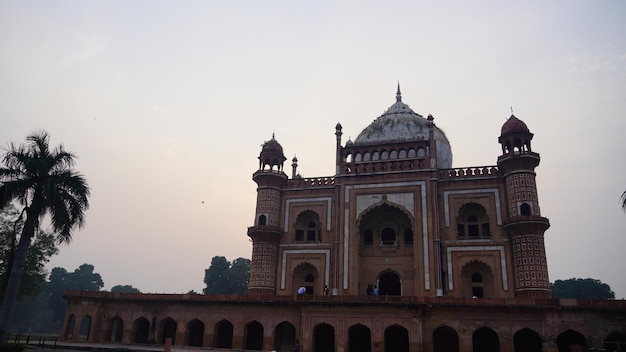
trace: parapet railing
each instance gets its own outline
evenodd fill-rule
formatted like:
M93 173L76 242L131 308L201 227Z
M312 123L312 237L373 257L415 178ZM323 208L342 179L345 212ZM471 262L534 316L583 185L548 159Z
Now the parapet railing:
M290 188L309 188L329 186L333 186L335 182L335 177L318 177L316 178L297 178L289 179L288 184Z
M444 169L439 171L439 178L443 180L450 179L480 178L491 177L498 176L498 170L497 166L479 166L477 167L468 167L448 169Z

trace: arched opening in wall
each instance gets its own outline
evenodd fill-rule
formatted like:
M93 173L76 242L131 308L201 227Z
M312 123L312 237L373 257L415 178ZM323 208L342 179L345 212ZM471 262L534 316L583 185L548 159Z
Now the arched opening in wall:
M364 152L363 161L370 161L370 154L371 153L367 152L365 154Z
M369 328L360 324L351 326L348 330L348 352L371 352L371 332Z
M250 350L263 350L263 344L264 328L257 320L252 321L245 325L244 330L244 343L245 349Z
M381 154L381 160L387 160L389 159L389 155L387 151L383 151Z
M397 159L398 157L398 152L395 150L391 150L390 155L390 159Z
M372 160L374 161L378 161L380 159L379 152L375 151L376 152L373 152L372 156Z
M472 334L472 338L473 352L499 352L499 339L497 333L493 330L489 328L485 327L481 327Z
M233 331L233 325L227 320L220 320L216 325L214 331L215 331L214 336L214 340L213 347L216 348L232 349Z
M527 203L522 203L520 206L520 215L525 216L531 216L532 214L531 206Z
M482 205L471 202L462 206L459 210L459 214L457 218L457 233L458 239L466 240L489 239L490 237L490 229L489 218L485 209Z
M353 160L353 155L351 154L347 154L345 160L346 163L351 163Z
M68 320L66 326L65 334L64 335L65 339L70 340L72 340L73 336L74 326L75 328L75 323L76 319L74 314L71 314L68 318Z
M494 287L494 277L491 268L485 263L477 261L473 261L464 265L461 271L462 291L463 297L490 298L494 297L495 288Z
M258 225L261 226L265 226L267 223L267 217L264 215L260 215L258 219Z
M607 351L618 351L616 352L626 351L626 334L619 332L613 332L607 336L604 341L604 349Z
M166 339L171 338L171 344L175 346L175 338L177 327L176 321L169 316L161 321L159 330L160 334L160 344L166 344Z
M587 346L587 342L584 336L580 333L574 330L570 329L565 331L558 335L556 341L559 352L569 352L574 350L578 351L582 351L586 350Z
M457 332L453 329L447 326L441 326L433 331L433 352L459 352L459 340Z
M289 322L285 321L275 326L274 333L274 347L279 351L292 351L292 348L295 342L295 336L296 332L295 330L295 326Z
M360 153L357 153L355 157L355 162L361 162L362 158L362 157Z
M297 215L295 226L295 242L318 242L322 239L320 238L321 232L321 224L319 216L316 212L310 210L306 210Z
M109 322L107 331L108 341L111 342L121 342L122 340L123 328L123 321L120 316L116 316L109 320Z
M204 335L205 327L204 323L198 319L192 319L187 325L187 330L186 345L194 347L203 347L203 339Z
M82 317L79 329L78 341L87 341L89 340L91 324L91 316L87 315L86 315Z
M424 158L425 156L425 150L423 148L419 148L417 152L417 157L420 158Z
M141 317L136 319L133 323L132 339L131 342L134 343L148 343L150 328L150 323L147 318Z
M379 296L402 296L402 284L399 276L397 273L390 270L387 270L380 275L378 280Z
M383 246L395 245L396 243L396 232L393 228L389 227L386 227L382 229L381 234L381 242Z
M335 352L335 333L334 329L330 324L322 323L315 326L313 330L313 352Z
M391 325L385 329L384 334L384 351L403 352L409 352L409 339L408 330L400 325Z
M514 347L514 352L542 352L542 339L540 335L536 332L528 328L524 328L516 332L513 337Z
M398 247L398 234L405 234L410 230L412 235L413 223L411 217L406 211L397 206L392 205L386 202L383 202L378 205L375 205L363 212L358 221L358 227L362 245L366 246L374 244L379 244L379 249L387 253L397 251Z
M406 150L400 150L398 158L401 159L405 159L407 156L407 154Z
M293 292L295 293L299 287L305 287L306 291L306 294L313 294L316 292L321 292L321 287L317 287L318 283L316 278L318 277L317 269L313 265L309 263L303 263L294 268L293 279Z
M416 151L412 148L408 150L408 157L411 158L415 158L416 156Z

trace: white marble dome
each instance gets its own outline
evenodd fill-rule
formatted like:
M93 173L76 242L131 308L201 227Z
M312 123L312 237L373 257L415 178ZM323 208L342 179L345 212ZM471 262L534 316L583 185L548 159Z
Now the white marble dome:
M428 125L428 120L415 112L406 104L402 103L399 85L395 102L387 111L377 118L367 127L362 131L354 141L354 145L367 145L419 140L428 140L429 136ZM440 169L452 168L452 153L450 144L444 132L435 125L434 135L437 151L437 167Z

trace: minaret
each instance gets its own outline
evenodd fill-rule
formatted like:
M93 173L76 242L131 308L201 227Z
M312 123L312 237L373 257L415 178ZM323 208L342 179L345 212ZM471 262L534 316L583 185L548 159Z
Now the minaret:
M507 200L508 217L504 222L504 228L511 241L513 257L513 267L515 278L515 295L519 297L550 298L551 294L546 258L544 240L544 233L550 226L548 218L541 217L537 194L535 167L539 165L540 155L531 151L532 134L524 122L512 115L502 126L501 134L498 140L502 147L502 155L498 157L498 167L504 178Z
M282 199L282 190L289 177L282 171L285 158L282 147L275 139L273 135L271 140L264 143L259 158L259 170L253 174L253 179L257 184L257 199L254 226L248 228L248 236L252 239L253 245L248 294L257 295L276 295L276 275L278 259L278 245L284 231L280 224L280 219Z

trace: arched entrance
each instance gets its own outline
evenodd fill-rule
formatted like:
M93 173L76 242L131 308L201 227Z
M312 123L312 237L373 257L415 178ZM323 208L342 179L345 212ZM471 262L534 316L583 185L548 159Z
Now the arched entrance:
M295 342L295 326L287 321L283 321L275 327L274 332L274 347L280 352L288 352L292 351L292 347Z
M615 351L619 352L626 351L626 334L619 332L614 332L609 334L604 341L604 349L607 351Z
M481 327L474 332L472 336L473 352L499 352L499 339L497 333L493 330L489 328L485 327Z
M233 332L233 324L226 320L222 320L216 324L215 328L214 341L214 346L212 347L219 348L223 348L228 349L232 348Z
M569 329L563 332L557 336L557 346L559 352L569 352L575 350L571 348L575 346L584 348L588 347L587 342L584 336L580 333L574 330Z
M194 319L187 324L187 345L194 347L203 347L203 339L205 327L203 323L199 319Z
M133 328L132 341L134 343L148 343L149 334L150 328L150 323L146 317L140 317L135 320L133 324Z
M67 325L66 323L65 337L67 340L71 340L73 337L73 333L76 319L74 314L71 314L68 318Z
M315 326L313 332L313 352L335 352L335 334L334 329L331 325L324 323Z
M312 264L308 263L303 263L294 268L293 279L293 283L294 285L293 290L294 294L298 288L302 286L306 287L306 294L313 294L316 292L322 292L322 290L318 283L319 279L318 273L316 268Z
M263 350L263 344L264 328L257 320L252 321L245 325L244 330L244 343L245 349L250 350Z
M402 286L400 278L398 274L390 270L389 270L382 273L379 278L378 281L379 295L382 296L388 295L389 296L402 296Z
M441 326L433 331L433 352L459 352L459 340L457 332L453 329L447 326Z
M369 328L361 324L357 324L350 327L348 331L348 352L371 352L371 332Z
M123 328L123 320L118 316L117 316L109 320L108 335L108 341L113 342L121 342L122 340Z
M160 327L160 337L161 335L160 341L161 345L166 343L166 339L171 338L171 344L174 345L175 343L175 338L177 327L176 321L169 317L167 317L161 322Z
M82 317L79 329L79 333L78 340L81 341L87 341L89 340L91 324L91 316L87 315L86 315Z
M409 337L407 329L399 325L393 325L386 328L384 334L384 351L403 352L409 352Z
M524 328L515 333L513 337L514 344L514 348L515 352L542 352L542 340L540 335L536 332L528 328Z

